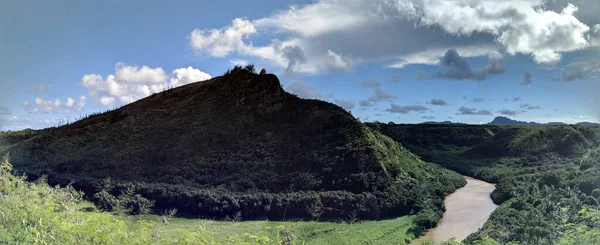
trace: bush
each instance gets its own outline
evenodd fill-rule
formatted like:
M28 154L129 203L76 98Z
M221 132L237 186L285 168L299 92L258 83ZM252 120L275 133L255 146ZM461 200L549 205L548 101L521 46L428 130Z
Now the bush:
M112 211L116 209L120 206L120 204L119 200L108 192L104 190L94 194L92 200L95 205L102 210L107 211Z
M135 194L132 199L127 202L126 206L128 210L129 210L131 214L136 215L148 214L153 206L154 206L154 202L143 197L139 194Z

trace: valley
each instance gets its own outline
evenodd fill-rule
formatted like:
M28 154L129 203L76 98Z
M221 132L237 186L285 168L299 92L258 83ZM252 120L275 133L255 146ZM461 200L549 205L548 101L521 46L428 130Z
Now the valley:
M161 92L114 110L90 115L81 120L58 127L44 129L0 132L0 154L8 156L3 165L2 213L15 215L16 219L5 220L0 226L11 227L16 235L0 233L4 238L23 243L59 237L64 242L72 242L72 236L95 241L93 235L71 234L70 227L77 225L86 230L109 221L119 225L100 233L102 243L117 244L137 235L141 245L151 237L165 237L188 244L240 243L245 244L405 244L427 240L457 244L588 244L600 234L600 128L582 125L499 125L362 123L338 105L318 100L303 99L284 91L276 75L256 72L253 66L237 66L222 76ZM15 229L14 222L26 214L6 206L24 202L37 204L29 210L39 216L24 217L23 227ZM52 219L59 230L44 225L39 219ZM62 208L50 207L45 198L58 201ZM28 195L27 189L36 189L43 194ZM110 238L109 232L121 232L121 236ZM169 210L177 210L176 215L165 215ZM27 176L28 183L14 176ZM58 185L69 188L51 188Z

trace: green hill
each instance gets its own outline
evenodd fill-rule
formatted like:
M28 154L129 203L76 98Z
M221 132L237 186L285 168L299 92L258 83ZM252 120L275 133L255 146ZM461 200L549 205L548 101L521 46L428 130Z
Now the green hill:
M368 123L369 127L380 131L403 145L426 161L438 163L457 172L497 184L491 197L497 204L501 204L479 232L474 233L465 240L465 244L475 244L478 239L489 237L503 244L514 242L510 244L588 244L582 241L597 240L600 229L596 226L598 213L593 211L594 215L590 216L590 210L600 210L600 127L591 127L575 125L544 126L448 125L390 125Z
M466 183L460 175L423 161L389 138L365 126L339 106L318 100L301 99L283 90L277 77L271 74L255 74L252 67L245 69L237 67L232 71L213 79L168 90L108 112L94 115L68 125L36 131L7 132L0 135L0 154L10 153L11 161L17 171L25 173L33 179L46 174L50 183L71 183L94 200L106 202L105 194L116 196L132 192L153 200L157 209L174 208L191 215L213 218L240 216L244 219L345 219L351 216L363 219L378 219L414 213L427 209L440 216L443 209L443 197ZM111 178L111 189L102 184L105 178Z

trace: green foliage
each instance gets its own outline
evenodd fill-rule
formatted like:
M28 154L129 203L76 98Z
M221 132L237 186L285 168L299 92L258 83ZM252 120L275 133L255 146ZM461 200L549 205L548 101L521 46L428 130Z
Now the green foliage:
M468 244L557 244L598 244L592 218L579 215L578 212L588 206L597 209L600 184L600 127L560 126L538 127L532 126L450 125L393 125L377 124L381 132L390 137L421 157L426 161L435 162L469 176L496 183L496 188L491 196L495 203L500 204L480 231L470 235L463 243Z
M423 210L417 214L415 222L416 223L418 228L421 228L418 230L414 230L415 234L420 234L426 231L427 228L432 228L436 226L437 226L438 222L441 217L437 214L434 212L430 210Z
M141 245L155 244L223 244L197 227L190 227L186 229L169 230L167 226L151 221L142 220L130 221L125 218L105 212L85 212L80 209L83 193L77 191L71 187L62 188L49 186L42 181L32 182L27 182L24 177L16 177L7 171L1 171L0 176L0 241L4 244L135 244ZM228 244L283 244L283 237L270 234L266 236L260 236L246 235L251 238L257 238L247 243L242 241L228 242ZM0 169L6 170L11 168L7 160L0 164ZM261 241L268 241L271 243L256 243ZM139 196L133 198L140 201Z
M94 194L92 198L92 200L97 207L105 211L112 211L119 207L120 203L118 199L106 191L104 190L102 191Z
M143 197L139 194L135 194L125 205L128 210L129 210L131 214L135 215L146 214L150 213L151 209L154 205L154 201L151 201L146 198Z

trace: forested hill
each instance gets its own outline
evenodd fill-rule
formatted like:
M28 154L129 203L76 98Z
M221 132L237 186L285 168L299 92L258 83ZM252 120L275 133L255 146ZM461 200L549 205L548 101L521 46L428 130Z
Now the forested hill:
M47 174L50 183L73 183L102 205L113 200L111 196L136 193L154 201L157 208L177 208L181 211L197 215L220 218L238 214L244 219L267 218L272 219L301 218L343 219L353 216L372 219L396 216L427 210L431 220L436 221L443 209L443 197L466 183L460 175L435 165L424 162L392 140L365 126L339 106L322 101L302 99L283 90L277 77L271 74L256 74L252 66L244 68L238 67L222 76L162 92L112 111L92 116L65 126L37 131L8 132L1 135L0 154L9 153L15 169L35 178ZM101 184L110 176L111 184Z
M473 234L464 241L467 244L482 244L475 241L488 236L501 244L597 244L600 231L600 145L600 127L590 127L577 125L547 126L445 125L393 125L368 123L369 126L392 138L425 160L437 163L461 173L498 184L491 197L499 206L479 232Z

